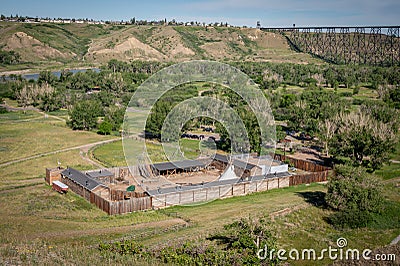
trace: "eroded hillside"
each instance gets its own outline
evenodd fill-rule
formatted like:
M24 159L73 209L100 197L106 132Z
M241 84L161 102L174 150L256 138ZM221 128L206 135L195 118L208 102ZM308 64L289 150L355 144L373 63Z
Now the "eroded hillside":
M285 60L288 54L295 54L290 49L284 38L278 34L261 31L257 29L249 29L202 27L188 27L178 26L174 27L146 26L130 27L100 38L94 39L86 56L87 60L100 61L107 61L113 58L123 60L145 59L150 60L179 61L194 59L231 60L249 60L253 61L274 60Z
M0 27L0 48L7 51L14 51L20 53L22 62L35 63L53 62L70 63L82 62L87 63L103 63L113 59L126 61L135 60L174 61L183 61L195 59L206 59L222 61L273 61L278 62L287 61L299 63L315 60L308 55L294 52L289 47L284 37L279 34L261 31L257 29L218 27L160 26L130 26L76 24L12 23L1 22Z

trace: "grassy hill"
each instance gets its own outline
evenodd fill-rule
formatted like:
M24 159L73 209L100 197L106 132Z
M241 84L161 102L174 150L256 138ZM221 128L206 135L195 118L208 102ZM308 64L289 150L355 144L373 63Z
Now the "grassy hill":
M261 31L257 29L218 27L152 26L69 24L37 23L18 23L0 22L0 49L8 51L17 51L21 56L22 65L12 67L0 66L0 70L5 70L23 68L31 68L36 66L70 64L104 63L113 58L126 61L135 60L180 61L195 59L206 59L222 61L242 60L247 61L266 61L303 63L317 60L308 55L292 51L284 38L279 34Z
M47 62L51 61L56 62L69 62L82 60L88 49L88 46L93 39L108 33L112 32L113 27L99 27L95 25L81 24L75 24L71 25L63 24L48 24L12 23L2 22L0 25L0 47L4 50L12 50L19 53L23 62L37 63L41 61Z

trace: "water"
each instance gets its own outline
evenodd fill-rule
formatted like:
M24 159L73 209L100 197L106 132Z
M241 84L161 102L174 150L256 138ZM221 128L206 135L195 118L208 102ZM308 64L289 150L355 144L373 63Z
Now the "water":
M24 79L37 81L39 77L40 74L38 73L33 73L29 74L23 74L20 76ZM91 68L87 69L71 69L68 71L74 74L80 72L86 72L87 70L91 70L97 73L99 73L101 70L98 68ZM51 73L54 75L58 78L60 78L61 74L61 71L55 71ZM5 80L10 80L10 76L5 76Z

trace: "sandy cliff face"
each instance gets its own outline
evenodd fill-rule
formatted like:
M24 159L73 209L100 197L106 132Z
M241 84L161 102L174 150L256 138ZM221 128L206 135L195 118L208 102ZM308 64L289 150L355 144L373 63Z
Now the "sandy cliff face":
M263 56L268 55L271 51L282 50L290 50L284 38L278 34L266 32L256 29L217 28L211 27L206 28L202 27L143 26L135 26L114 34L93 40L86 57L89 60L105 62L113 58L121 60L146 60L169 61L182 61L196 59L225 60L263 60Z
M5 47L2 49L8 50L12 50L18 52L21 56L22 61L30 61L40 59L38 60L55 59L64 58L64 59L72 57L76 55L72 53L64 53L56 49L45 44L24 32L16 32L6 39L5 43Z
M96 43L90 47L88 54L86 56L87 59L98 60L102 61L106 60L106 61L113 58L121 60L148 60L150 57L154 60L163 60L165 56L161 53L152 47L139 41L139 40L134 37L129 37L129 38L108 48L101 43Z

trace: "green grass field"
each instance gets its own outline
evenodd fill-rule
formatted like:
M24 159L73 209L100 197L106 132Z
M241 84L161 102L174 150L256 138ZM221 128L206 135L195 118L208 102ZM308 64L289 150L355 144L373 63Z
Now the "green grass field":
M78 146L109 139L113 137L94 134L92 132L74 131L66 127L65 122L51 118L45 118L40 114L32 112L25 114L21 112L11 112L4 114L0 114L1 127L0 130L0 150L2 154L0 161L2 163L39 154Z
M118 166L126 166L126 162L124 152L123 153L122 141L118 141L98 146L92 151L92 155L96 160L109 167ZM200 153L199 144L198 140L185 139L181 139L180 142L181 149L184 153L186 158L193 159L197 158ZM161 162L166 160L161 144L157 144L156 142L147 142L146 145L147 151L152 162ZM132 151L130 152L140 154L140 149L136 147L137 151ZM141 143L138 139L138 141L133 141L133 145L135 142L140 147Z
M73 150L65 152L61 152L56 154L44 156L34 159L28 160L21 162L8 165L0 168L0 185L6 185L10 183L10 181L16 181L20 182L26 180L34 179L38 177L45 177L45 168L50 168L57 167L59 161L63 167L71 166L82 170L86 170L96 168L81 157L79 149Z

